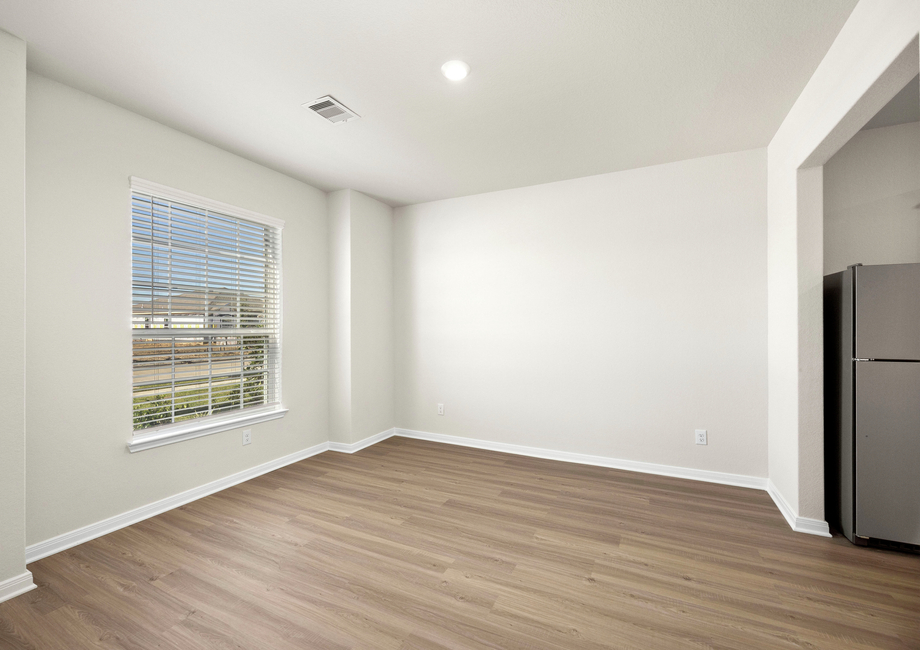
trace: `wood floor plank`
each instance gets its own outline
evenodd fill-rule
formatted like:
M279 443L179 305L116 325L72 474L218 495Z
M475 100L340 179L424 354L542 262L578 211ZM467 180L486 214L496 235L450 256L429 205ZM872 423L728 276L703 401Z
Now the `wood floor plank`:
M603 649L725 648L902 650L920 648L920 556L856 547L841 538L827 539L793 533L765 492L405 439L394 438L352 455L326 452L29 565L39 589L0 605L0 649L206 650L319 648L328 650Z

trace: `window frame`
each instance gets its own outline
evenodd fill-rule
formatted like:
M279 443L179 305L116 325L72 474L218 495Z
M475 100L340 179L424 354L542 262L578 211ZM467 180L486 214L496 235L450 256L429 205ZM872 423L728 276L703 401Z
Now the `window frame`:
M131 453L284 417L288 410L283 405L281 371L283 316L283 255L278 267L277 383L278 399L274 404L243 408L172 423L134 430L127 446ZM218 213L224 216L278 229L278 252L280 256L283 240L284 221L279 219L132 176L129 179L128 201L129 219L133 221L133 195L137 193ZM134 257L133 249L134 239L133 234L130 238L132 266ZM132 324L132 350L134 337L134 328ZM135 304L132 289L131 305Z

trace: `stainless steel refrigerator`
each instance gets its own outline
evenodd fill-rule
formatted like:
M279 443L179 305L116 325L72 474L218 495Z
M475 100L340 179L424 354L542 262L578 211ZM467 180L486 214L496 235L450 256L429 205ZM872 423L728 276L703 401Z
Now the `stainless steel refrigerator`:
M920 264L853 266L824 278L825 363L825 432L826 512L830 524L840 529L852 543L867 543L872 539L920 546Z

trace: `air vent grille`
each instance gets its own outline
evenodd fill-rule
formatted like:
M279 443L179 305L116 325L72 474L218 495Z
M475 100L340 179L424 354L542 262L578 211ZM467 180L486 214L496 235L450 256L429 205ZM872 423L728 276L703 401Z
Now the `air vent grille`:
M303 105L327 120L333 123L340 123L359 118L358 115L330 96L325 96Z

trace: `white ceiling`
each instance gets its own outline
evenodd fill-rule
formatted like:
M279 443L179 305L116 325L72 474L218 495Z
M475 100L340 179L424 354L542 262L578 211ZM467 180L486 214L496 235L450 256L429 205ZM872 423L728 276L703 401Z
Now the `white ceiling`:
M565 179L708 155L766 146L856 4L854 0L227 0L0 0L0 27L28 41L29 68L326 190L350 187L399 205ZM329 93L363 116L360 120L333 126L300 105ZM473 68L466 81L452 84L440 75L441 64L456 57Z

